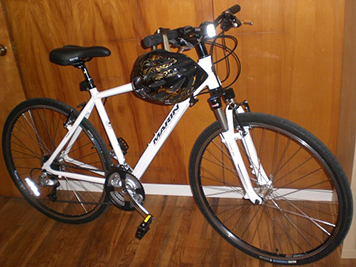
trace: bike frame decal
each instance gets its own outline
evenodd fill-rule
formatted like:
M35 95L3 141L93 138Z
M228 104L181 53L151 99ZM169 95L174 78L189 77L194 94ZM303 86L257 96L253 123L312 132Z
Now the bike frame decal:
M160 138L163 133L169 125L176 114L178 109L179 109L179 105L175 105L168 116L164 123L159 130L155 135L154 140L153 138L153 143L156 144Z

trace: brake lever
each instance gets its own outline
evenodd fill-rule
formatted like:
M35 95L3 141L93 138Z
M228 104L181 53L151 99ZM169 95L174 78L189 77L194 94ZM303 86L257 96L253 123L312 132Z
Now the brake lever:
M245 24L248 25L253 26L253 22L252 21L244 20L240 22L242 23L240 24L245 25Z
M235 28L237 28L243 25L248 25L253 26L253 22L252 21L244 20L240 21L240 20L236 18L236 20L232 23L232 27Z

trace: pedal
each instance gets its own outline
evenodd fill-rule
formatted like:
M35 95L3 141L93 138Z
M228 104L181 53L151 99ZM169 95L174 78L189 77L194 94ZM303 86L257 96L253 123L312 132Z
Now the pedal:
M117 139L121 149L122 149L124 155L126 155L129 148L129 146L125 140L121 137L120 137Z
M118 143L124 155L126 155L128 151L129 147L128 143L121 137L120 137L118 138L117 139ZM113 148L111 144L110 142L109 145L113 150ZM110 152L114 153L113 151Z
M150 229L149 227L152 222L154 217L152 215L148 215L138 227L136 234L136 238L141 240Z
M105 189L108 195L111 202L116 206L121 209L128 210L136 210L144 219L140 225L139 224L135 237L141 240L149 230L150 225L153 220L153 216L144 208L143 204L145 196L144 192L143 187L139 180L132 175L131 173L118 168L113 168L106 178L105 185Z

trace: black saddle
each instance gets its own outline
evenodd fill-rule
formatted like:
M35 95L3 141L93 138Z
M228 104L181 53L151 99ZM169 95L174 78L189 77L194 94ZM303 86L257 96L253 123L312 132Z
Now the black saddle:
M65 66L70 65L77 66L81 65L90 60L94 57L106 57L111 55L111 51L107 48L100 46L85 47L70 45L68 45L61 48L53 49L49 54L50 61L53 63Z

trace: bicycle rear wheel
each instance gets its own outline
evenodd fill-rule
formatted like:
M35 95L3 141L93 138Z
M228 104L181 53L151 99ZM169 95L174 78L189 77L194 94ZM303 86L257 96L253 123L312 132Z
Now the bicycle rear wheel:
M234 246L248 254L261 260L281 264L304 264L313 262L326 256L340 245L347 233L352 220L352 195L347 179L340 165L331 152L314 136L299 126L281 118L265 114L246 113L238 115L238 119L242 126L249 130L257 151L261 166L272 181L272 186L260 186L252 172L250 176L254 189L263 199L262 205L252 204L250 200L244 198L244 191L227 149L220 139L221 128L217 122L208 127L197 140L192 151L189 168L190 181L194 197L200 209L208 221L218 233ZM242 143L244 139L236 139L246 166L252 165L248 158L249 152L244 150Z
M78 115L78 111L63 103L52 99L39 98L25 101L17 106L9 115L4 126L2 143L5 162L13 181L26 200L41 212L55 220L67 223L86 223L100 216L108 207L108 202L104 188L105 175L111 166L111 161L109 152L99 134L87 119L83 120L79 127L82 131L65 158L64 148L52 165L52 169L98 177L102 179L103 183L93 183L71 179L67 177L54 175L42 171L42 164L47 161Z

